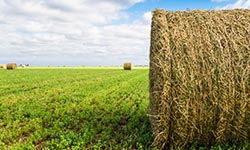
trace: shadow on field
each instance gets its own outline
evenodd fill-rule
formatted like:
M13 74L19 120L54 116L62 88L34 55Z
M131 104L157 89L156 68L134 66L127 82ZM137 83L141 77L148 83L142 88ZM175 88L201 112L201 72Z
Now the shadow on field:
M92 113L93 118L97 118L96 126L97 132L96 132L93 140L89 144L85 146L85 148L104 149L123 149L121 148L130 149L145 149L150 148L153 139L150 127L149 117L148 117L146 112L141 110L137 107L134 111L129 109L125 110L121 109L116 109L111 112L105 112L103 109L103 115L100 115L98 110Z
M51 120L44 120L43 126L48 132L45 141L48 141L44 144L41 140L42 145L37 144L40 148L59 149L108 149L146 149L150 148L153 139L152 136L148 114L147 109L135 104L129 105L128 107L123 104L118 107L111 104L109 105L103 104L103 105L96 101L86 106L80 106L72 107L71 110L65 108L66 112L60 111L56 112L51 112L53 117L54 118L58 118L52 122Z

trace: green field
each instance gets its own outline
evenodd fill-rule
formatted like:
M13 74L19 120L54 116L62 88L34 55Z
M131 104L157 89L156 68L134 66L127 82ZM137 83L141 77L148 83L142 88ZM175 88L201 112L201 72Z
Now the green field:
M121 69L96 69L92 68L80 69L69 69L56 68L50 69L34 69L18 69L13 71L1 69L0 76L0 149L123 149L144 149L150 147L152 140L152 134L150 130L148 114L149 97L148 90L148 69L135 69L131 71L124 71Z
M125 71L120 68L111 67L109 68L94 68L88 67L84 68L80 67L70 68L47 68L33 68L10 70L0 69L0 149L6 150L41 149L85 149L157 149L151 146L153 139L149 121L149 109L148 68L140 68L129 71ZM243 143L238 146L226 144L211 147L210 150L234 150L239 149L246 150L250 149L250 143ZM207 149L197 143L190 144L190 150L198 149L203 150Z

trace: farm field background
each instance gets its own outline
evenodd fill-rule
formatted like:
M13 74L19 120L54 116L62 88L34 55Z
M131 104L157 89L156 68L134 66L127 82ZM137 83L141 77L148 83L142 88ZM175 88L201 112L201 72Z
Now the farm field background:
M120 67L40 67L31 67L23 69L11 70L0 69L0 149L16 150L29 149L103 149L158 149L151 146L153 139L149 121L149 87L148 75L149 71L147 67L134 68L130 71L125 71ZM213 146L209 149L216 150L240 149L245 150L250 149L250 143L243 143L238 146L228 144ZM190 150L199 149L208 149L197 143L190 144Z
M123 148L128 149L142 149L149 148L152 141L152 137L149 126L148 109L149 102L148 99L148 69L135 69L131 71L125 71L120 68L98 69L94 68L76 69L69 68L65 69L60 68L46 69L33 68L31 69L19 69L11 71L5 70L0 70L0 113L0 147L4 149L111 149L119 149Z

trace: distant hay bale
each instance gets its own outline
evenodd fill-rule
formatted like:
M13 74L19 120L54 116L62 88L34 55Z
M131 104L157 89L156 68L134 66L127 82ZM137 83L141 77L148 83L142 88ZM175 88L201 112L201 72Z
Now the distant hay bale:
M4 64L0 64L0 68L6 69L6 65Z
M124 67L123 65L124 70L131 70L132 68L132 64L130 63L124 63Z
M26 68L26 65L23 65L20 67L25 68Z
M15 63L10 63L6 65L6 67L8 70L12 70L17 68L17 64Z
M228 142L234 143L250 141L250 10L227 10L205 11L200 10L171 12L157 9L153 13L151 35L150 58L150 102L151 124L155 138L153 144L162 148L168 147L170 149L186 149L190 143L197 142L206 146Z

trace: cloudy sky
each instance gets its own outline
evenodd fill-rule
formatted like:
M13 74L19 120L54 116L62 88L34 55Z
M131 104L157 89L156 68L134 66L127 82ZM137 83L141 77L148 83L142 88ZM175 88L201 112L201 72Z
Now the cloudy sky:
M151 17L151 11L157 8L161 8L169 10L204 9L222 9L245 8L250 8L250 0L0 0L0 64L4 63L15 62L18 64L29 64L34 66L61 65L79 66L80 65L94 66L103 65L120 65L127 61L133 62L133 64L142 65L147 65L149 61L150 27Z

